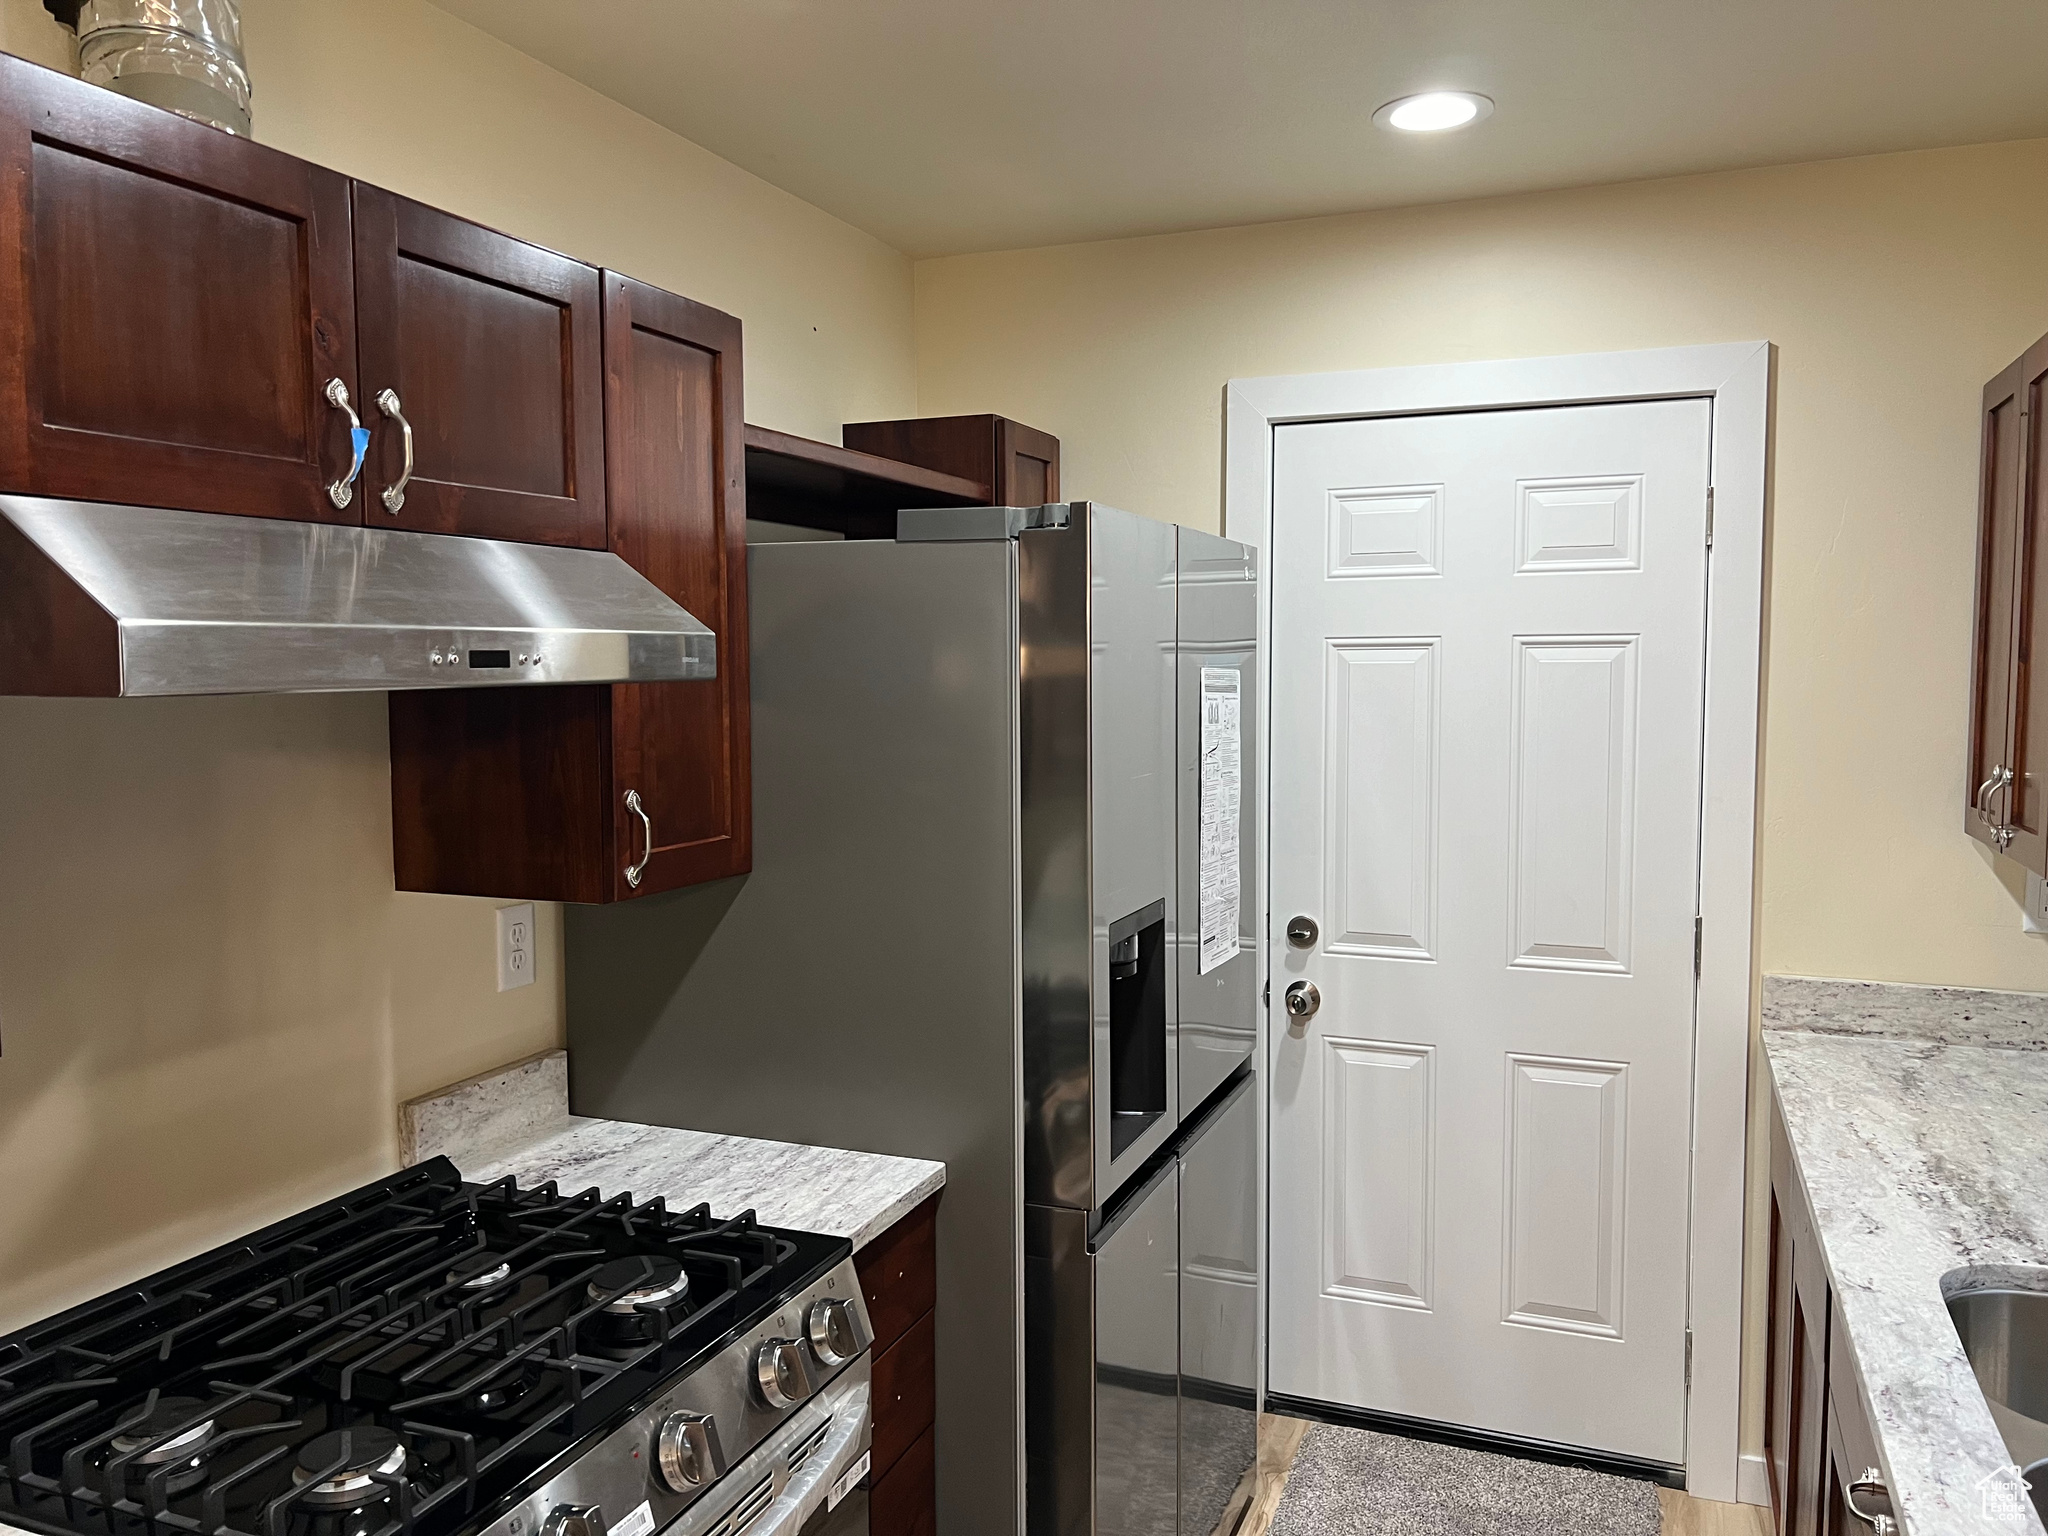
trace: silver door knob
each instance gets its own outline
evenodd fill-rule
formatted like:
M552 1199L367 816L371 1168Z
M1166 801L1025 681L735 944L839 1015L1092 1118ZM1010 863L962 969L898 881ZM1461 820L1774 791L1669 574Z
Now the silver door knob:
M819 1300L810 1308L807 1319L807 1333L813 1349L822 1363L829 1367L840 1365L858 1355L872 1341L862 1323L861 1315L848 1300L826 1298Z
M771 1338L756 1349L754 1359L755 1385L762 1400L771 1408L788 1407L808 1397L813 1389L801 1347L795 1340Z
M1285 1008L1289 1015L1295 1018L1305 1019L1315 1014L1319 1009L1321 1000L1319 990L1312 981L1296 981L1288 986L1284 995Z
M600 1505L563 1504L555 1507L543 1524L542 1536L605 1536L605 1524Z
M715 1479L725 1471L725 1463L715 1421L711 1416L692 1412L677 1412L667 1417L657 1437L656 1464L661 1480L673 1493L686 1493Z
M1312 949L1319 938L1319 927L1313 919L1305 915L1297 915L1289 920L1286 929L1286 937L1291 947L1299 949Z

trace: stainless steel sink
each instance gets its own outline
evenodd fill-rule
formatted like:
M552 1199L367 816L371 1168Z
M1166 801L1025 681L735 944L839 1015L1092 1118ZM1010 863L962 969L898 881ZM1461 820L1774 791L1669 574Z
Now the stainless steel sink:
M2048 1521L2048 1293L2005 1289L1973 1291L1951 1297L1946 1303L1971 1365L2014 1463L2023 1468L2037 1508Z

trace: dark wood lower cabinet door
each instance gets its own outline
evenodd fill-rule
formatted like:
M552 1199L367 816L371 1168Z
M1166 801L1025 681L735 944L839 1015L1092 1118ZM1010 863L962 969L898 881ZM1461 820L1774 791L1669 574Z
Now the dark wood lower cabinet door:
M328 487L346 483L353 453L347 412L326 397L332 384L359 410L348 180L254 143L0 54L0 391L0 490L310 521L359 521L361 486L346 487L347 507L338 506Z
M893 1345L873 1361L872 1396L874 1418L873 1467L885 1473L906 1450L912 1441L935 1422L935 1314L927 1313Z
M869 1515L871 1536L936 1536L935 1471L935 1427L927 1428L885 1473L876 1478L871 1487Z
M587 265L362 183L354 183L354 237L364 422L373 432L362 519L372 526L598 548L605 544L605 481L599 273ZM404 472L408 424L413 458L410 477Z

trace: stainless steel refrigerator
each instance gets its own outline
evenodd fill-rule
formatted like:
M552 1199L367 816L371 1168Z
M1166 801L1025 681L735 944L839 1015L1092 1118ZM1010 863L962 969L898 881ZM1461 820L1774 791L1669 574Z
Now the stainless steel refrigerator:
M1257 1096L1248 1085L1259 980L1254 870L1255 560L1244 546L1088 503L900 513L896 539L755 546L749 556L756 866L749 876L613 908L571 908L566 926L573 1105L578 1113L941 1159L950 1171L939 1209L936 1446L940 1529L950 1536L1036 1532L1206 1536L1253 1457L1257 1311Z

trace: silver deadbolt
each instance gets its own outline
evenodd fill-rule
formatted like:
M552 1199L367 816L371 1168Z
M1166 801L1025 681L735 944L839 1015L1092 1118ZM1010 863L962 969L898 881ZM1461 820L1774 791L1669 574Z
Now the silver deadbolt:
M1287 987L1284 997L1285 1009L1291 1017L1305 1019L1315 1014L1319 1009L1321 1000L1319 990L1314 983L1305 980L1294 982Z
M1297 915L1289 920L1286 930L1286 937L1291 946L1298 949L1312 949L1319 938L1319 929L1314 919L1305 915Z

